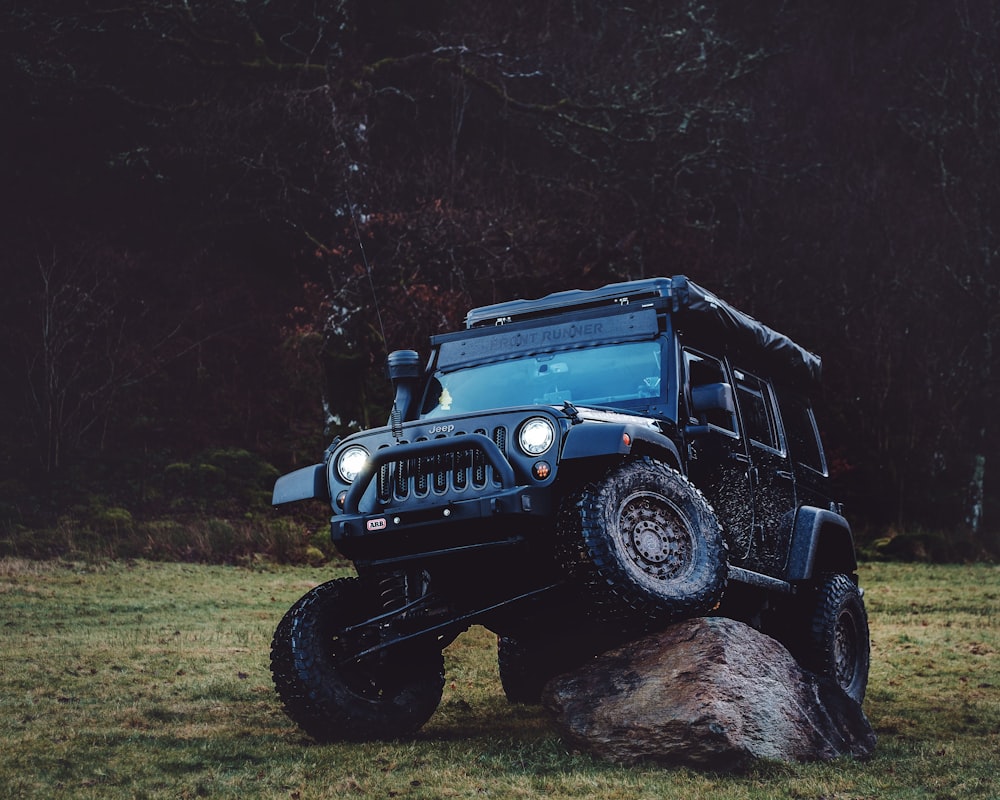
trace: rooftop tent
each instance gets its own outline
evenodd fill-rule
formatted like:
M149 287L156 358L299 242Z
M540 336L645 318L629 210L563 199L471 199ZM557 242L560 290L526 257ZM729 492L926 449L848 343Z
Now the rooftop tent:
M821 377L821 359L792 340L725 302L709 291L681 276L674 279L674 291L678 293L675 316L679 326L687 327L717 339L732 352L746 358L751 362L763 362L769 367L786 374L793 381L818 384Z

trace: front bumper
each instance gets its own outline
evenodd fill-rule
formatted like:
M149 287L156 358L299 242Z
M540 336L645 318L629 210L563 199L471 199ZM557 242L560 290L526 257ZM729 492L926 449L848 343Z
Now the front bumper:
M495 441L483 434L473 433L453 437L412 442L376 449L350 488L339 496L338 503L343 509L331 519L331 537L347 557L394 553L398 555L452 551L496 544L510 544L522 540L525 527L517 525L513 518L540 517L554 513L553 491L550 479L543 485L519 484L515 471ZM419 539L409 534L420 530Z
M440 503L429 503L416 508L410 506L404 510L390 508L369 514L349 514L335 516L332 520L332 533L335 541L350 537L381 535L394 531L432 526L452 525L473 520L493 519L502 515L521 516L525 515L542 516L552 513L551 490L537 487L515 487L462 500Z

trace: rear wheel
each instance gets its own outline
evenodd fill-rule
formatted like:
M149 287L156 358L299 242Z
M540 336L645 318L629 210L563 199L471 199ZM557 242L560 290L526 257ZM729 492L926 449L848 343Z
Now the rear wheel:
M585 581L597 604L599 615L607 619L637 617L660 622L706 613L718 603L724 590L727 565L726 548L718 518L702 494L682 474L662 463L646 458L629 460L610 470L602 479L586 486L562 511L560 526L562 553L571 573Z
M870 663L870 646L867 616L860 590L851 578L843 574L825 575L816 588L815 598L806 630L806 648L802 655L803 666L834 680L847 694L859 703L863 701L866 690Z
M339 740L390 739L411 735L430 718L440 701L444 679L442 654L436 647L420 643L398 645L366 655L359 654L379 644L378 629L368 626L350 630L382 612L376 585L354 577L326 582L307 593L287 612L275 631L271 651L271 669L274 682L287 714L312 737L321 742Z

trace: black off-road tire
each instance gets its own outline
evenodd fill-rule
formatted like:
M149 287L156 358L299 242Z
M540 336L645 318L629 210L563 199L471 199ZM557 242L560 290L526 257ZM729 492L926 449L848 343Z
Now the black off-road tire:
M554 637L541 640L535 638L525 639L508 636L498 636L498 665L501 684L507 699L510 703L539 704L544 687L552 678L576 668L601 649L588 641L589 647L581 646L576 640L568 641L562 637Z
M861 591L851 578L843 574L830 574L823 577L816 587L815 598L806 630L806 643L800 659L804 667L832 679L851 697L859 703L863 701L867 685L870 662L870 643L867 616Z
M550 667L546 656L521 640L505 636L498 636L498 665L501 684L508 701L512 703L537 704L540 700L544 684L556 674L556 670Z
M714 511L699 490L676 470L656 460L632 458L611 469L603 478L588 485L566 503L560 511L560 555L573 578L584 582L595 604L595 615L605 621L641 620L658 624L706 613L718 605L724 591L727 571L727 550L722 530Z
M355 577L327 582L311 590L292 606L276 628L271 647L271 670L276 689L290 718L317 741L392 739L410 736L430 718L440 702L444 682L443 657L439 649L422 644L400 645L354 660L351 656L377 644L377 634L348 633L345 629L378 615L381 609L376 585Z

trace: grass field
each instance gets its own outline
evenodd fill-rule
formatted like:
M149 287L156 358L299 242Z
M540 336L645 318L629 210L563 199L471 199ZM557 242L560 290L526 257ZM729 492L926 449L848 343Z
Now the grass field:
M265 798L685 798L787 798L821 800L873 798L999 798L1000 788L1000 567L864 564L862 571L873 636L873 666L865 709L881 740L871 761L800 765L765 763L742 775L723 775L654 767L620 768L569 751L554 734L543 710L506 704L497 679L493 636L474 627L446 651L447 682L441 708L413 742L315 746L284 717L271 687L267 661L271 632L289 605L310 587L337 575L330 568L236 568L142 562L93 565L0 560L0 753L0 798L260 797Z

